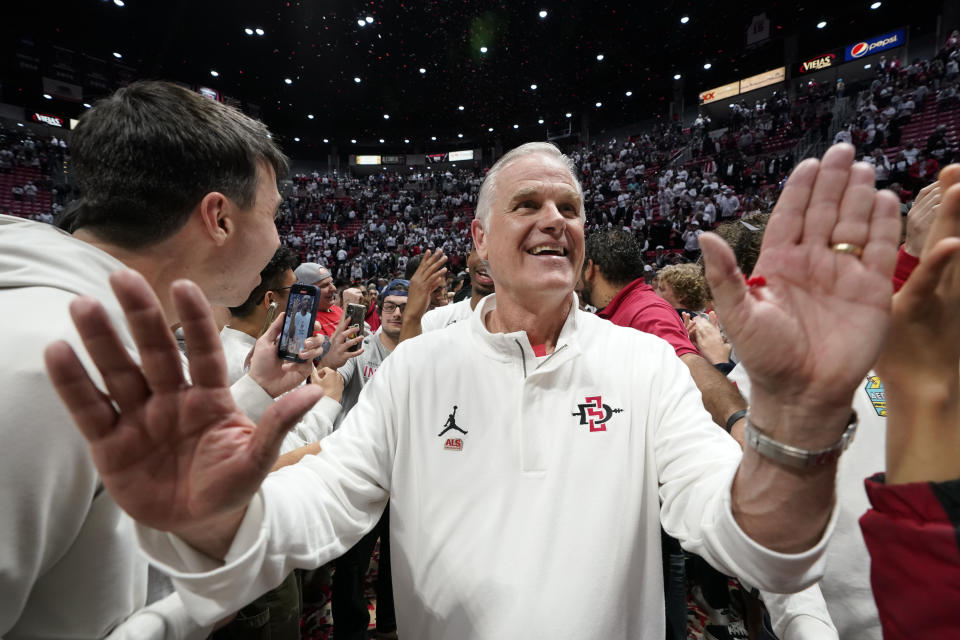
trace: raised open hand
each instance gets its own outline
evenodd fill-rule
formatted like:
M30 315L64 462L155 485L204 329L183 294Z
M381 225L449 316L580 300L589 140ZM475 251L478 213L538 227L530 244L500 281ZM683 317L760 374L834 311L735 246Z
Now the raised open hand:
M442 250L437 249L435 252L428 250L424 253L420 263L410 281L407 306L404 311L405 319L408 314L419 319L428 309L433 291L443 284L446 270L443 265L448 261Z
M920 254L920 262L893 300L891 330L875 368L885 386L887 402L887 483L944 481L956 478L960 472L957 452L960 447L960 337L960 165L950 165L939 174L943 192L942 201L936 212Z
M809 159L800 163L789 178L770 219L753 275L765 278L765 286L748 286L738 268L732 251L716 234L704 234L700 240L706 265L706 274L726 333L751 377L755 397L759 392L788 406L801 406L836 417L848 410L854 390L874 363L889 325L893 273L900 234L898 199L888 191L875 192L873 167L862 163L852 164L854 149L849 143L832 146L820 161Z
M188 281L177 281L170 290L186 337L191 383L186 381L177 345L166 323L157 297L142 276L129 270L111 275L111 285L125 313L142 360L142 368L128 355L100 302L82 297L71 303L71 315L90 356L100 372L109 397L96 387L71 347L62 341L50 345L45 352L47 369L57 391L90 445L92 456L105 487L120 507L143 525L175 533L194 546L212 556L223 556L250 500L275 461L284 434L323 395L317 385L306 385L274 402L256 426L236 407L227 382L225 358L210 308L199 287Z
M927 236L934 219L935 208L940 204L943 192L939 179L920 190L907 216L906 238L904 244L904 248L907 253L915 257L920 257Z

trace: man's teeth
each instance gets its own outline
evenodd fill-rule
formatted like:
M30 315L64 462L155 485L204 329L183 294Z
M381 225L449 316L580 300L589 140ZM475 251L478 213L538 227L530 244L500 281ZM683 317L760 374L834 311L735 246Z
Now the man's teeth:
M566 256L568 251L564 248L545 246L540 246L532 248L529 252L534 255L541 255L545 254L549 255Z

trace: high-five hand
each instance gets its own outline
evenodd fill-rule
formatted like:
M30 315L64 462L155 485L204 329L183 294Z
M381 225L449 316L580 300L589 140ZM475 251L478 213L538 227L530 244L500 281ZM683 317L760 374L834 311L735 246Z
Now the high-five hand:
M227 382L225 358L210 308L198 286L183 280L173 284L172 295L186 337L191 383L187 383L173 334L165 323L160 304L147 282L133 271L113 273L110 283L125 313L143 364L139 367L127 353L100 302L82 297L71 303L71 314L88 352L103 377L109 397L96 387L71 347L62 341L53 344L44 352L48 371L55 387L91 447L92 456L104 485L120 507L142 524L178 534L191 545L216 558L225 554L250 500L275 461L284 434L323 394L317 385L307 385L276 400L256 426L236 407Z
M890 191L874 192L874 169L863 163L852 164L854 148L842 143L829 149L820 162L810 159L802 162L789 178L767 226L760 253L753 275L765 278L766 285L750 287L737 268L732 250L717 236L705 233L701 238L707 276L724 329L751 377L754 397L776 398L781 405L818 412L826 435L817 439L825 446L836 439L848 413L854 390L875 361L890 322L891 279L900 235L899 203Z

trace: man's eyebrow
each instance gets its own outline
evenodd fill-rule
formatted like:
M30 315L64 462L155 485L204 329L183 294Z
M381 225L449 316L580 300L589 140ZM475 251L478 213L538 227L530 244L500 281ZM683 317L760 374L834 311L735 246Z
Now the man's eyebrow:
M522 187L513 194L510 201L511 203L519 201L529 197L535 197L540 195L540 189L531 185L530 187ZM569 195L573 197L579 202L580 199L579 194L573 187L567 187L565 190Z

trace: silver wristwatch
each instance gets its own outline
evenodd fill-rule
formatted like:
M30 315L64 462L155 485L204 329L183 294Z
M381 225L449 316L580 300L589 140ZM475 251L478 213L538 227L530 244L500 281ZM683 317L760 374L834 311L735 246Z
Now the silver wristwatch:
M852 442L858 425L858 418L856 412L852 411L846 429L837 443L827 448L818 450L806 450L779 442L759 432L750 421L749 412L746 419L745 434L746 444L765 457L778 463L798 469L804 469L824 465L836 461Z

